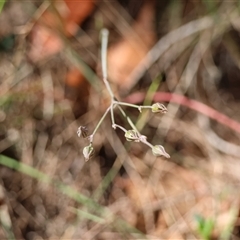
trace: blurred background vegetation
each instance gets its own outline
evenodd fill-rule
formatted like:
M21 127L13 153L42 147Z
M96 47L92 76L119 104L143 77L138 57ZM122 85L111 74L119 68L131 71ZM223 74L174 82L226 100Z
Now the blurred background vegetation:
M240 1L195 0L92 0L24 1L0 0L0 235L0 239L95 239L99 240L112 239L240 239L239 209L240 157L240 107ZM169 108L166 115L154 115L148 111L139 112L127 107L123 108L152 144L162 144L170 155L170 159L154 157L148 147L139 143L127 143L122 132L112 130L109 116L105 119L94 139L95 156L86 163L81 152L88 143L77 136L78 126L87 126L91 133L109 105L109 94L103 85L100 63L100 32L103 27L109 29L108 68L109 80L117 98L130 103L143 105L161 101ZM129 129L127 123L116 110L116 122Z

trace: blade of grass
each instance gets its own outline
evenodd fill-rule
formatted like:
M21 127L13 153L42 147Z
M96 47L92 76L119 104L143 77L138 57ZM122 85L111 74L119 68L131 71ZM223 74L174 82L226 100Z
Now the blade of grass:
M222 231L220 235L220 238L218 239L222 240L226 239L230 239L231 235L233 232L236 221L237 221L239 208L238 206L234 206L230 209L229 213L231 217L229 222L228 223Z
M94 222L103 224L107 221L106 220L97 216L81 210L76 208L71 207L70 210L72 212L77 214L86 219L88 219Z
M1 13L6 1L5 0L1 0L0 3L0 13Z
M11 158L7 157L3 155L0 155L0 164L25 174L39 181L43 182L47 184L50 184L54 186L58 189L64 194L78 202L90 208L92 208L98 212L103 214L106 210L91 199L77 192L77 191L70 187L58 181L51 179L50 177L43 173L32 167L17 161Z
M61 38L64 40L65 46L65 53L67 58L80 70L83 75L96 91L98 94L102 88L100 84L101 82L100 80L91 68L81 59L79 55L71 46L71 45L67 39L67 38L62 35L61 34Z
M154 95L158 89L159 86L161 82L162 78L163 77L159 76L153 80L146 94L143 105L151 105ZM146 123L147 120L149 115L150 111L144 111L139 117L136 123L136 126L139 131L141 131Z
M88 218L93 218L90 220L108 219L112 219L112 224L117 230L121 230L127 233L133 234L137 234L146 240L146 236L141 232L127 223L127 222L121 219L116 216L109 210L107 208L100 205L93 200L89 198L78 192L71 187L64 184L59 181L54 180L45 174L32 167L17 161L9 157L0 154L0 164L4 166L22 173L27 175L39 181L50 185L50 184L57 188L59 191L77 202L82 204L90 210L93 210L101 216L101 217L85 212L81 211L82 215Z
M2 221L0 221L0 224L2 227L7 236L7 239L11 240L15 240L16 239L13 232L11 228L9 228L9 226ZM1 216L1 211L0 214Z
M116 176L120 169L122 165L118 158L115 161L114 165L112 167L103 179L101 183L100 183L98 187L93 194L93 199L96 201L98 201L104 193L111 183Z

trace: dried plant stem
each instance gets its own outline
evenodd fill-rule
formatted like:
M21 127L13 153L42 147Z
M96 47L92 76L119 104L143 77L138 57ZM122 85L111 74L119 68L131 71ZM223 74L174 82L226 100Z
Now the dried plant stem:
M103 80L106 87L112 99L112 102L114 99L114 95L109 83L107 79L107 51L108 39L109 31L106 29L104 29L101 31L102 35L102 41L101 52L102 68Z
M111 97L111 103L110 108L111 116L112 126L115 130L115 127L120 126L115 124L114 113L114 107L117 105L123 105L136 108L141 109L140 106L135 105L117 101L116 102L115 97L108 80L107 77L107 52L108 38L109 32L106 28L101 31L102 37L101 56L102 68L103 80L106 87ZM128 122L133 129L137 131L137 130L131 119L127 116L123 109L119 106L118 107L123 116L126 117ZM119 128L125 132L127 131L124 127ZM148 106L148 108L151 108L151 106Z
M122 131L126 133L128 131L126 129L121 126L117 124L113 124L113 128L115 129L118 128L122 130Z
M127 141L141 142L148 146L152 149L153 154L157 156L164 156L168 158L170 157L166 152L162 146L160 145L153 146L152 144L147 141L147 137L141 134L137 129L135 125L130 118L125 112L120 105L136 108L141 112L142 108L147 108L152 110L152 112L159 112L166 113L167 110L165 106L159 103L154 104L151 106L139 106L122 102L117 101L112 90L109 82L107 78L107 53L108 37L109 33L107 29L103 29L101 32L102 37L101 54L103 81L108 91L111 98L111 103L98 123L93 132L89 137L90 144L83 149L83 154L86 161L87 161L92 157L94 153L94 149L92 145L94 136L97 131L110 110L112 126L113 129L119 128L125 133L125 137ZM121 113L126 119L132 129L128 130L121 126L115 123L114 112L114 108L117 106ZM78 134L80 135L81 131L83 128L79 126Z
M133 129L139 133L137 129L131 120L126 114L125 111L120 107L122 106L118 106L118 108L122 114L127 120L129 124L132 128Z
M114 101L113 103L120 105L127 106L128 106L139 109L139 106L134 104L131 104L123 102Z
M90 138L90 142L92 143L93 142L93 138L95 134L99 128L103 121L107 115L111 107L109 107L105 112L101 119L99 121L93 132L89 138Z

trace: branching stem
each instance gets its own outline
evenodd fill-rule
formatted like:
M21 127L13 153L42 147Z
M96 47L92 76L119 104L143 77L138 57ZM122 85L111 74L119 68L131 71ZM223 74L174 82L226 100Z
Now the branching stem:
M122 102L117 101L115 97L109 82L108 80L107 71L107 52L108 38L109 32L106 28L101 31L102 38L101 51L101 59L102 67L103 81L110 95L111 99L111 103L100 120L99 121L93 132L89 137L90 145L84 148L83 153L88 156L87 157L87 161L91 155L92 153L93 155L94 150L91 144L92 144L94 136L97 131L105 118L109 112L110 111L111 116L112 128L116 129L117 128L121 129L125 134L126 139L130 141L132 140L137 142L141 142L145 144L151 148L153 152L153 148L155 152L155 153L160 151L159 155L163 155L162 152L161 153L163 147L162 146L158 147L154 146L150 143L147 141L147 137L143 135L140 134L135 125L130 118L125 112L122 108L121 106L127 106L131 107L136 108L141 112L142 109L152 109L153 112L153 110L152 106L140 106L133 104ZM127 120L132 129L128 130L121 126L115 123L114 112L114 108L117 106L121 113ZM164 151L163 153L165 153L165 149Z
M93 142L93 138L95 134L99 128L106 116L111 108L111 107L112 106L108 107L101 119L99 121L93 132L89 137L91 144Z
M116 129L116 127L120 129L124 132L126 133L127 131L125 128L119 125L115 124L113 124L113 128Z

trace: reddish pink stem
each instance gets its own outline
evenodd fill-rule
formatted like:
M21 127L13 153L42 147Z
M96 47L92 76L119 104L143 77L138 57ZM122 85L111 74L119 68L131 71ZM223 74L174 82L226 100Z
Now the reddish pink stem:
M154 96L153 98L154 102L162 102L160 101L173 102L182 105L199 112L220 123L226 126L239 133L240 133L240 123L219 112L208 106L202 103L195 100L192 100L184 96L176 94L164 92L157 92ZM137 104L144 101L145 98L145 94L139 92L137 93L132 94L125 99L125 101L133 104Z

